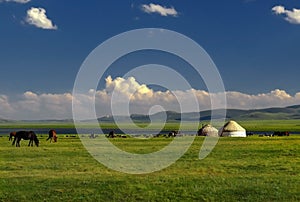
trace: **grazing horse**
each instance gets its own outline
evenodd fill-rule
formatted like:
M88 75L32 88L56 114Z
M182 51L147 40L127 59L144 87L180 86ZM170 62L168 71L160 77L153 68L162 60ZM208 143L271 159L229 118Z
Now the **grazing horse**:
M29 142L28 146L33 146L33 142L35 142L35 144L38 148L39 144L39 141L36 135L33 131L18 131L18 133L17 131L13 142L12 145L14 145L16 141L16 147L20 147L20 143L21 139L28 140L29 140Z
M114 138L115 136L116 138L115 133L114 131L110 131L107 137L110 138Z
M52 131L51 129L48 133L49 135L46 141L48 141L50 138L50 144L53 138L54 143L55 142L57 142L57 138L56 131L52 129Z
M11 132L9 137L9 141L11 141L14 136L15 139L16 132L14 131L15 132Z

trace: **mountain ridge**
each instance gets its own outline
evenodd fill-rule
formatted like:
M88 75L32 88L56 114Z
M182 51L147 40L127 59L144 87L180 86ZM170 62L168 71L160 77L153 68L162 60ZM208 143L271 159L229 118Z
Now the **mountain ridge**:
M205 110L198 112L191 112L181 113L173 111L168 111L158 112L154 114L150 115L138 114L131 114L130 117L122 116L105 116L98 118L98 122L115 122L115 120L126 122L129 121L139 122L162 121L172 122L187 121L203 121L210 120L211 116L212 110ZM272 107L260 109L226 109L226 119L245 120L281 120L296 119L300 119L300 105L291 105L293 106L281 107ZM39 122L46 123L64 122L68 123L73 122L73 119L59 119L37 120L13 120L2 118L0 118L0 123L14 123L23 122L32 123ZM223 118L224 109L215 109L214 112L214 118ZM84 120L81 122L89 122L93 120Z
M261 109L246 109L248 110L240 109L226 109L226 119L247 120L263 119L268 120L272 120L295 119L300 119L300 105L292 105L294 106L280 107L273 107ZM172 111L168 111L160 112L150 115L136 114L132 114L130 117L131 120L137 122L150 122L150 120L159 121L163 121L165 120L169 122L174 122L183 120L184 121L201 121L210 120L211 116L212 110L206 110L199 112L193 112L181 113ZM214 112L214 118L222 118L224 109L215 109ZM98 118L98 121L103 122L114 121L113 116L104 117ZM129 120L129 117L125 117L119 116L117 120L122 120L124 121ZM200 117L200 119L197 118Z

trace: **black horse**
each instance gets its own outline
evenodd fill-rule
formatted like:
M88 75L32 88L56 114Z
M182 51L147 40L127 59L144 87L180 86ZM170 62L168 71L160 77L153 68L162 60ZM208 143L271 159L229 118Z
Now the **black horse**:
M110 131L107 137L110 138L114 138L115 136L116 138L115 133L114 131Z
M17 131L14 140L12 144L13 146L16 142L16 147L20 147L20 143L21 139L28 140L29 140L29 142L28 146L33 146L33 141L38 148L39 144L39 141L36 135L33 131Z

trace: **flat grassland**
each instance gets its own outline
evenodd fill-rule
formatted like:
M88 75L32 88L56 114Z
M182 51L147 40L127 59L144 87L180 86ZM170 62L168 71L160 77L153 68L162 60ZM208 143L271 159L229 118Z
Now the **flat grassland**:
M255 136L244 138L221 138L211 154L203 160L198 159L199 150L204 139L203 137L197 137L192 145L182 158L168 168L150 174L136 175L126 174L111 170L94 160L84 148L79 138L59 134L57 143L46 142L46 135L40 136L40 147L27 147L28 141L21 140L21 148L12 147L6 136L0 137L0 201L300 201L300 135L294 135L287 137L261 137ZM158 150L170 142L172 138L152 138L148 139L126 138L116 138L111 140L113 144L124 150L134 153L148 153Z

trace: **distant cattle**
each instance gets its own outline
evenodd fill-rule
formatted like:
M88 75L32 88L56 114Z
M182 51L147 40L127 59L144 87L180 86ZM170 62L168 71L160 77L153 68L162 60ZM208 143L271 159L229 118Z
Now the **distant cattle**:
M247 132L246 135L247 136L253 136L255 134L251 132Z
M177 131L172 131L168 133L168 137L176 137L178 133Z
M53 142L57 142L57 136L56 131L52 129L52 130L49 131L48 134L49 135L46 141L48 141L50 138L50 143L51 143L53 139Z
M33 131L19 131L17 132L16 132L14 140L12 144L12 145L16 144L16 147L20 147L20 143L21 139L28 140L29 140L29 142L28 146L33 146L33 141L38 148L39 144L39 141L36 135Z
M290 132L286 131L281 132L277 131L273 133L273 136L289 136L289 133Z

